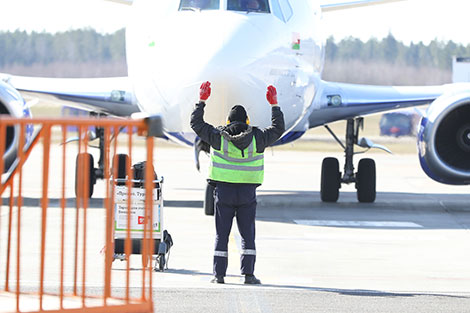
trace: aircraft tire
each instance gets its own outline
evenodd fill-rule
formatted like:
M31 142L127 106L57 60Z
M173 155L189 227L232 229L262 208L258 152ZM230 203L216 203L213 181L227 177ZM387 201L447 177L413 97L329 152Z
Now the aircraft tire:
M82 180L81 174L83 176L85 172L86 160L88 157L88 169L89 173L88 178L88 197L91 198L93 194L94 189L94 185L96 182L94 167L94 160L93 156L89 153L81 153L77 155L76 162L75 185L75 195L78 197L80 193L80 188L83 188L84 185L79 186L79 182L84 180L84 176Z
M205 215L212 216L214 216L214 205L215 207L214 190L216 188L209 184L207 184L206 187L204 204L204 209Z
M376 169L375 160L366 158L359 161L358 167L358 171L356 174L356 180L357 198L359 202L364 203L373 203L376 198Z
M328 157L324 159L322 163L321 182L321 188L320 192L321 196L321 200L324 202L337 202L339 195L339 189L341 185L341 174L339 170L339 161L335 158Z

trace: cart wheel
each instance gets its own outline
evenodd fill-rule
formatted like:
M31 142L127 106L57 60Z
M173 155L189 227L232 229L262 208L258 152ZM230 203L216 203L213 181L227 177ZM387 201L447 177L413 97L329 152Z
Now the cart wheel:
M162 272L164 271L165 263L165 254L159 254L159 257L157 258L159 270Z

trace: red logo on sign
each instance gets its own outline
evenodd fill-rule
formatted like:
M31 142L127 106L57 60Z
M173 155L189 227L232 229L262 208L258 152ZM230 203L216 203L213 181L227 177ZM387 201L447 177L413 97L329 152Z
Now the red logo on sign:
M138 216L138 224L144 224L144 216Z

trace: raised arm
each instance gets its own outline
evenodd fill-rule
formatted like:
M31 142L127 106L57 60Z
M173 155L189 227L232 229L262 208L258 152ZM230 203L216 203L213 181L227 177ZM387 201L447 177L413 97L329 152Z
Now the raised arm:
M207 143L216 149L220 149L220 131L211 125L205 122L203 118L204 114L205 101L208 99L211 93L210 82L206 82L201 85L200 90L200 101L195 106L195 108L191 115L190 125L193 130L201 139L203 141Z
M285 126L283 114L279 106L278 105L276 88L273 86L269 86L267 89L266 97L268 101L272 108L271 126L260 130L261 131L260 136L257 136L257 148L258 152L263 152L265 148L271 145L277 141L281 137L285 130Z

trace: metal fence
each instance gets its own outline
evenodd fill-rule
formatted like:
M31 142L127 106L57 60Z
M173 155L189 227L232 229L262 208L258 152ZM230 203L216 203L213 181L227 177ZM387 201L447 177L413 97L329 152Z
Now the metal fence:
M17 147L15 163L7 164L5 158L0 164L0 173L4 173L0 185L0 304L1 312L153 312L152 289L152 269L150 260L154 250L152 232L152 181L145 180L145 215L141 245L142 261L141 275L132 268L130 260L116 270L111 267L114 259L113 236L115 192L116 185L113 178L118 177L118 166L113 162L121 149L129 156L124 166L130 195L133 174L132 165L135 136L132 132L119 134L123 128L136 129L138 134L145 137L140 148L146 162L145 177L153 177L153 125L151 119L140 120L92 118L32 119L16 119L0 115L0 156L13 144ZM103 170L101 175L103 179L101 199L89 199L92 186L93 158L88 157L91 143L90 128L100 129L101 133L101 151L99 163ZM130 198L128 202L127 233L125 240L125 254L130 258L132 247L130 228ZM75 142L64 144L70 136L75 136ZM78 131L74 134L67 131L74 125ZM98 245L104 245L101 254L96 250ZM78 153L74 163L73 158Z

